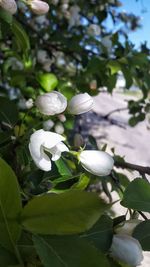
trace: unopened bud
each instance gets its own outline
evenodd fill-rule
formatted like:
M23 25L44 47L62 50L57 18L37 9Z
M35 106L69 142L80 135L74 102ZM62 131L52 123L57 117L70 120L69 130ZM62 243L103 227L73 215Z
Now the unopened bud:
M17 9L17 5L15 0L0 0L0 6L7 11L12 14L12 15L16 13Z
M46 2L39 0L32 0L28 1L28 6L29 4L30 8L35 14L40 15L46 14L49 10L49 6Z

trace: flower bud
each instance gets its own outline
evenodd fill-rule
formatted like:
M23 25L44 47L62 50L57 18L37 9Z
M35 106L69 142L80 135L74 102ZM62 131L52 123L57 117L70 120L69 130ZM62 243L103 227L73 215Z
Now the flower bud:
M57 122L59 123L56 123L55 128L54 128L56 133L62 135L64 132L64 128L62 123L61 122Z
M92 37L100 35L101 31L100 27L98 27L100 26L96 24L92 24L88 27L87 31L88 35L92 36Z
M11 14L12 14L12 15L16 13L17 9L17 5L15 0L1 0L0 2L0 6Z
M78 148L84 145L84 143L85 145L84 140L81 134L76 133L74 136L74 146Z
M44 94L37 97L35 103L40 112L45 115L53 115L62 113L66 108L67 106L67 99L60 93L56 91L52 91L54 92Z
M49 5L45 2L41 0L30 0L32 1L28 1L28 4L33 12L38 15L42 15L47 13L49 10Z
M140 243L136 239L126 235L114 235L110 251L111 256L122 262L131 266L135 267L141 264L141 262L143 259L142 249Z
M118 234L132 235L134 229L138 224L142 222L141 220L135 219L131 219L133 220L128 220L120 224L115 228L115 232Z
M114 161L112 157L107 153L102 151L92 150L85 150L81 152L79 156L79 159L84 169L85 169L91 173L98 176L105 176L109 175L113 167L114 163Z
M77 115L80 114L87 112L92 109L93 103L93 98L87 93L83 93L85 94L79 94L73 97L72 98L69 102L68 105L68 112L71 114Z
M47 131L49 131L52 127L53 129L54 123L53 121L49 119L49 120L44 121L43 124L43 129Z

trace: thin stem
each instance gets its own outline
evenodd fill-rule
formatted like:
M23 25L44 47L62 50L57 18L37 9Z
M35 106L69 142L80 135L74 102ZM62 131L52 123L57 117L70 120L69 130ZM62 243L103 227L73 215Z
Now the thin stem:
M115 166L118 167L125 169L129 169L138 171L140 174L145 174L145 173L150 175L150 167L146 166L142 166L138 165L123 161L124 162L116 161L115 162Z

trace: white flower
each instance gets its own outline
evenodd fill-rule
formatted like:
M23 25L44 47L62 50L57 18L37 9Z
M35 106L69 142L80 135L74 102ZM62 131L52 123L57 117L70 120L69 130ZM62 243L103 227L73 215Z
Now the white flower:
M45 2L41 0L29 0L28 3L28 4L33 12L38 15L42 15L48 12L49 10L49 5Z
M129 265L134 267L140 265L143 258L142 249L140 243L136 239L126 235L114 235L111 248L110 247L111 255L112 256L120 261L121 261Z
M33 133L30 138L29 149L34 162L38 168L44 171L50 171L51 169L51 161L49 157L45 152L46 151L52 154L52 161L55 161L59 159L61 155L61 153L65 151L69 151L67 147L62 141L66 140L65 139L64 137L58 134L51 132L45 131L42 129L40 129Z
M54 91L50 93L46 93L42 95L38 96L35 102L36 105L39 110L42 114L49 115L53 115L62 113L66 108L67 106L67 101L66 97L65 97L60 93L56 91Z
M93 98L87 93L83 93L85 94L79 94L73 97L72 98L69 102L68 105L68 112L71 114L77 115L80 114L87 112L92 109L93 103Z
M100 35L101 31L100 27L98 27L100 26L96 24L92 24L88 27L87 32L88 34L93 37L96 36Z
M17 5L15 0L0 0L0 6L7 11L12 14L12 15L16 13L17 9Z
M91 173L98 176L105 176L109 175L113 167L114 163L114 161L112 157L107 153L102 151L92 150L85 150L81 152L79 156L79 159L84 169L85 169Z

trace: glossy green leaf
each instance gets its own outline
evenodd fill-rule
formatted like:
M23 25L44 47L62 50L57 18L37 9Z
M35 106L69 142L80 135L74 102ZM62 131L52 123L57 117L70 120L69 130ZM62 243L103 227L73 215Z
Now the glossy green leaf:
M110 247L112 242L113 232L113 222L111 218L105 215L103 215L90 230L82 235L81 237L89 241L96 247L103 252L107 252L108 251Z
M39 74L37 79L39 83L46 92L49 92L56 88L56 87L58 83L57 77L54 74L50 73L46 73L42 74Z
M61 157L59 160L55 161L56 167L57 165L58 170L62 177L63 176L72 176L72 174L69 168L65 162Z
M132 209L137 210L148 212L150 212L150 184L146 181L142 179L138 178L131 182L127 187L124 193L123 199L121 203L124 206Z
M11 250L15 249L13 247L19 238L21 231L20 225L18 224L17 220L19 215L21 211L21 201L18 183L17 184L17 179L14 173L10 167L4 160L0 159L0 244L7 249Z
M105 255L99 252L95 247L91 245L87 242L83 240L79 237L69 237L63 236L65 237L45 236L34 236L33 239L36 249L45 267L53 266L58 267L101 267L99 266L105 267L109 267L109 264Z
M133 232L132 236L137 239L140 243L143 249L143 250L148 251L150 251L150 220L149 220L141 222L139 225L137 225Z
M45 234L56 234L56 235L80 233L90 229L93 225L99 218L102 213L107 209L108 205L104 204L99 197L95 194L87 192L74 190L63 193L58 195L56 194L50 194L42 195L31 200L24 208L22 215L22 223L26 229L34 233Z
M6 98L2 97L0 97L0 121L7 123L11 128L18 120L18 111L16 106L14 102Z

